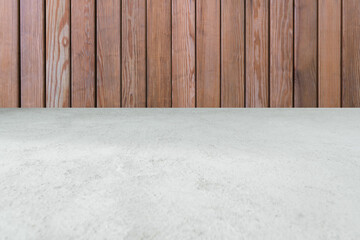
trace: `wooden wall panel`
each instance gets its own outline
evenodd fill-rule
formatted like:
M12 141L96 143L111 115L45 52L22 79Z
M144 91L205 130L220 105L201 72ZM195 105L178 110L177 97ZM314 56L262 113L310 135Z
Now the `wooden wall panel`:
M285 107L289 108L293 106L293 29L294 31L293 22L293 0L271 0L270 9L270 86L270 107Z
M236 108L245 106L245 76L244 71L245 43L244 45L245 37L245 0L222 0L221 27L221 100L222 107L231 107Z
M147 103L148 107L172 107L171 69L171 0L148 0L147 5L147 81Z
M72 67L71 65L72 97L72 107L96 107L95 86L95 12L95 0L73 0L71 3L71 59Z
M70 32L70 0L46 0L46 107L70 107Z
M269 107L269 31L269 0L247 0L246 3L246 73L246 107Z
M360 0L345 0L343 3L343 50L342 48L343 56L342 55L343 63L343 81L342 79L343 84L342 93L343 107L360 107L360 26Z
M341 107L341 0L319 0L319 107Z
M317 65L317 46L318 20L317 22L318 14L317 1L311 0L295 0L295 36L294 41L295 45L294 58L294 107L317 107L318 99L318 83L317 76L318 70Z
M172 5L172 107L195 107L196 100L195 95L196 88L195 85L195 64L196 60L195 55L195 0L173 0Z
M146 89L146 0L123 0L122 7L122 82L122 101L123 107L146 107L147 96Z
M20 27L21 43L20 47L21 51L21 107L45 107L45 38L44 40L45 30L44 28L45 24L45 4L44 0L20 0Z
M19 1L0 0L0 109L5 107L10 108L19 107L19 39L19 20L18 22L19 16L18 17L19 9Z
M197 107L360 107L360 2L355 0L59 0L0 0L0 107Z
M104 0L100 1L97 1L97 107L121 107L121 35L120 31L121 27L121 2L118 0Z
M196 67L197 75L196 73L197 91L197 107L221 107L220 90L220 58L221 60L220 51L220 24L221 20L220 17L221 13L220 8L220 0L197 0L196 3L196 51Z

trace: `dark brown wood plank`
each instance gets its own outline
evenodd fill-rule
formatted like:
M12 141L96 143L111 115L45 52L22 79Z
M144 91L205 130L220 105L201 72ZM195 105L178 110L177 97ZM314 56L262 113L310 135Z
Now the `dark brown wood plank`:
M18 17L19 9L19 1L0 0L0 108L10 108L19 107L19 45L18 47L19 41L19 31L18 33L19 25Z
M195 107L195 64L196 60L195 55L195 0L173 0L172 5L172 107Z
M95 0L73 0L71 3L71 60L72 64L71 68L72 92L72 107L95 107L96 103L95 94L95 23Z
M70 107L70 0L46 0L46 107Z
M44 23L45 17L44 0L20 0L20 21L21 49L21 107L45 107L45 42L44 36L45 34Z
M269 107L269 27L269 0L247 0L246 3L246 107Z
M343 53L343 78L342 82L343 82L342 91L343 107L360 107L360 0L345 0L343 3L343 47L342 51Z
M148 107L172 107L171 78L171 0L148 0L147 5L147 90L147 103Z
M341 107L341 0L319 0L319 107Z
M146 0L123 0L122 9L122 67L122 101L123 107L146 107L146 39Z
M120 0L102 0L97 2L97 107L105 107L110 108L121 107L121 35L120 31L121 27L121 4Z
M293 0L271 0L270 9L270 86L270 106L275 108L284 107L288 108L293 107L293 29L294 31L293 22Z
M245 95L244 62L245 52L244 35L245 27L244 23L245 17L245 11L244 7L245 0L222 0L221 27L221 100L222 107L232 107L236 108L245 106Z
M221 103L220 95L220 65L221 61L220 50L220 42L221 38L220 29L220 25L221 21L220 16L221 15L220 8L220 0L197 0L196 3L196 50L197 48L196 57L196 66L197 98L197 107L220 107Z
M317 71L318 73L317 64L317 35L318 31L317 22L317 1L311 0L295 0L295 36L294 41L295 45L294 68L295 73L294 76L294 107L317 107L317 102L318 96L317 92L318 88Z

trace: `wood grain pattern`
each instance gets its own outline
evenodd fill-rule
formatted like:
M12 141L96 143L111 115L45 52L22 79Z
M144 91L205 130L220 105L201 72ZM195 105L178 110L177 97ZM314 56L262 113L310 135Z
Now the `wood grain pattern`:
M36 107L40 108L45 106L45 44L44 37L45 31L44 27L45 23L44 4L44 0L20 0L20 24L21 46L20 45L21 53L21 107L27 108L30 107Z
M147 103L148 107L172 107L172 101L171 94L172 89L171 84L171 0L148 0L147 5L147 52L148 50L147 59Z
M70 107L70 0L46 0L46 107Z
M72 107L96 107L95 88L95 0L75 0L71 2L71 60L72 64L71 69L72 91Z
M318 97L317 90L318 92L317 67L317 40L318 26L317 18L318 16L317 1L311 0L295 0L295 36L294 41L295 45L294 68L295 73L294 76L294 107L317 107Z
M195 85L195 64L196 60L195 55L195 0L173 0L172 5L172 101L173 107L195 107L196 102Z
M122 99L123 107L146 107L146 51L146 0L123 0L122 11L122 67Z
M220 21L221 23L220 14L221 16L220 7L220 0L197 0L196 3L196 48L197 49L196 56L196 63L197 101L197 107L221 107L220 90L220 63L221 59L220 52Z
M18 22L19 3L18 1L0 0L0 108L12 108L19 107L19 71L18 73L19 65L19 46L18 48L19 40L19 20Z
M120 31L121 27L121 4L119 0L103 0L101 1L97 1L97 107L106 107L108 108L121 107L121 35Z
M222 107L231 107L236 108L245 106L245 91L244 93L245 85L244 65L245 49L244 39L245 25L244 26L245 18L245 0L222 0L221 5L222 12L221 15L221 69L221 103Z
M205 107L360 107L360 2L356 0L0 0L0 107Z
M341 0L319 0L319 107L341 107Z
M246 3L246 77L246 107L269 107L269 27L269 0L247 0Z
M342 67L343 65L343 86L342 91L343 107L360 107L360 0L345 0L343 3L343 50L343 62Z
M270 17L270 107L277 107L288 108L293 107L293 28L293 0L271 0L270 9L271 16Z

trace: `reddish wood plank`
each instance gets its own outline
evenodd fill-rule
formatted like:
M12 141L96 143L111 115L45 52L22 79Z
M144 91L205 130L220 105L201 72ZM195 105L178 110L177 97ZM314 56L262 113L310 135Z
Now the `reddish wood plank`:
M29 107L45 107L45 102L45 41L44 37L45 33L44 24L45 17L44 10L44 0L20 0L20 16L21 54L21 106L26 108Z
M147 97L147 101L148 107L171 107L172 103L171 94L172 96L171 89L171 0L148 0L147 5L147 90L148 88Z
M269 40L268 42L269 34L269 0L247 0L246 3L246 107L269 107Z
M121 27L121 5L120 0L104 0L100 1L97 1L97 107L121 107L121 35L120 31Z
M19 33L18 31L19 27L18 15L19 9L19 5L18 1L0 0L0 108L13 107L19 107L19 75L18 71L19 67L19 49L18 45Z
M146 32L146 0L123 0L122 9L122 67L122 101L123 107L146 107Z
M293 0L271 0L270 9L271 16L270 17L270 107L293 107L293 28Z
M341 0L319 0L319 107L341 107Z
M295 45L294 68L295 73L294 86L294 103L295 107L317 107L317 101L318 97L317 90L318 83L317 78L317 35L318 31L317 22L318 13L317 5L317 1L311 0L295 0L295 36L294 41Z
M70 107L70 0L46 0L46 107Z
M196 60L195 55L195 0L173 0L172 5L172 101L173 107L195 107L195 64Z
M244 34L245 28L244 24L245 16L245 11L244 6L245 0L222 0L221 27L221 91L221 103L222 107L245 107L245 95L244 90L245 86L244 71L244 60L245 54Z
M95 107L96 103L95 96L95 0L73 0L71 4L71 60L72 64L71 69L72 91L72 107Z
M343 2L343 66L343 89L342 91L343 107L360 107L360 26L360 0L347 0Z
M221 59L220 52L220 42L221 38L220 29L221 15L220 8L220 0L197 0L196 3L196 48L197 49L196 56L196 66L197 76L196 80L197 84L197 107L220 107L221 103L220 94L220 63Z

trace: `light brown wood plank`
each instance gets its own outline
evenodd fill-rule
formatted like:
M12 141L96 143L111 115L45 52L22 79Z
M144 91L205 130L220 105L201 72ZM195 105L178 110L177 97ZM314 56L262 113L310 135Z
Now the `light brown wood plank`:
M221 59L221 103L222 107L231 107L236 108L245 106L245 95L244 62L245 52L244 35L245 27L244 23L245 17L245 0L222 0L221 5L222 12L221 15Z
M30 107L45 107L45 42L44 36L45 34L44 23L45 17L44 0L20 0L20 21L21 51L21 107L27 108Z
M343 89L342 91L343 107L360 107L360 0L345 0L343 3L343 51L343 76Z
M269 27L269 0L247 0L246 3L246 107L269 107Z
M171 0L148 0L147 3L147 90L147 103L148 107L172 107L171 78Z
M146 51L146 0L123 0L122 9L122 67L122 101L123 107L139 107L143 108L146 107Z
M72 94L72 107L95 107L96 103L95 94L95 23L95 0L73 0L71 3L71 60L72 64L71 68Z
M121 107L121 31L120 33L121 25L121 4L120 0L102 0L97 2L97 107L103 107L112 108Z
M70 0L46 0L46 107L70 107Z
M220 87L220 63L221 59L220 52L220 42L221 38L220 29L220 25L221 21L220 16L221 15L220 8L220 0L197 0L196 3L196 50L197 48L196 57L196 62L197 102L197 107L220 107L221 103L220 94L221 96Z
M319 107L341 107L341 0L319 0Z
M0 108L12 108L19 107L19 45L19 31L19 15L18 17L19 9L19 1L0 0Z
M294 31L293 22L293 0L270 0L270 14L271 12L270 21L270 106L275 108L284 107L288 108L293 107L293 29Z
M294 68L295 73L294 86L294 103L295 107L317 107L318 97L317 62L317 40L318 26L317 18L318 16L317 1L311 0L295 0L295 36L294 41L295 45Z
M195 107L195 67L196 58L195 57L195 0L173 0L172 5L172 101L173 107Z

